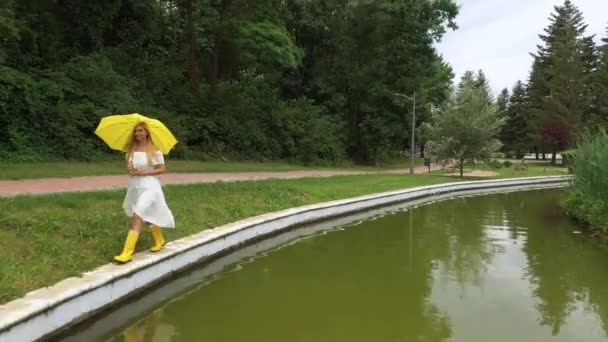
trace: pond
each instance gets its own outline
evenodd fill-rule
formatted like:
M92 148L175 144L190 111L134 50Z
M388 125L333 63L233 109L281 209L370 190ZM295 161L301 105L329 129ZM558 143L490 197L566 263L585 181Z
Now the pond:
M67 332L62 340L140 341L349 341L606 341L608 337L608 249L601 243L579 233L579 228L566 218L559 207L560 190L541 190L452 199L407 209L396 207L356 215L298 229L248 247L183 274Z

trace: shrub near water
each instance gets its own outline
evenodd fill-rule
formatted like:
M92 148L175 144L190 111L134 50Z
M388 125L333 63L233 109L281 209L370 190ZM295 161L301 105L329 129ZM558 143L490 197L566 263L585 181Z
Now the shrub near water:
M564 206L569 210L571 214L580 219L600 228L604 231L608 230L608 134L603 130L595 134L584 136L580 141L573 159L574 174L573 185L564 202Z

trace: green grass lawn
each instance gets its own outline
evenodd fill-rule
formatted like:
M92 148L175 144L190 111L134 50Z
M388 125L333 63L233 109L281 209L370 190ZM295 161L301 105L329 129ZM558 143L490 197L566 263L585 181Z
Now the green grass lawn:
M278 161L259 162L253 161L236 161L232 162L214 161L177 160L167 159L167 172L185 173L196 172L238 172L261 171L287 171L313 169L343 169L369 171L381 169L409 168L409 159L402 158L385 163L379 168L344 163L338 166L327 167L321 166L307 166ZM50 162L28 163L5 163L0 170L0 180L6 180L54 177L69 177L122 174L126 174L124 161L120 159L109 161L87 162ZM422 165L424 161L420 158L416 158L416 165Z
M124 190L0 198L0 294L0 303L22 296L29 291L53 284L69 276L77 276L83 272L112 261L112 257L121 250L129 223L121 208ZM167 200L176 217L177 229L165 231L169 241L237 220L287 208L368 194L417 186L459 181L459 178L436 175L408 175L377 174L369 175L295 179L291 180L269 180L254 182L232 182L192 185L165 186ZM499 170L498 178L517 176L523 177L561 173L560 169L530 167L527 173L514 173L504 168ZM138 250L148 249L152 244L149 232L144 232L138 244Z

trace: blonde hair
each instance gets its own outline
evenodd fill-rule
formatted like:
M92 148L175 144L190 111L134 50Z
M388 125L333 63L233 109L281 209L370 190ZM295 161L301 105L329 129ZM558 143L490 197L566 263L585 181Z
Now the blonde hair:
M150 132L149 128L145 122L141 122L136 125L131 133L131 138L130 136L129 142L125 150L125 158L127 163L131 163L133 154L138 144L134 133L136 128L141 127L148 133L147 138L147 142L145 151L147 157L147 161L149 165L153 165L153 160L155 156L155 152L159 150L153 143L151 139Z

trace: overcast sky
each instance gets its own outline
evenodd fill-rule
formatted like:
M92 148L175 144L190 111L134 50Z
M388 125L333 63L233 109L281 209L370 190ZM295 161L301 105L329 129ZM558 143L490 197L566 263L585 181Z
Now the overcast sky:
M554 6L563 4L564 0L457 0L460 6L460 12L456 19L459 29L455 31L449 31L438 45L438 49L453 68L456 75L454 80L456 84L465 70L484 70L495 95L506 86L510 90L517 80L526 80L532 60L528 53L536 51L536 46L541 40L537 37L549 23L548 18L554 11ZM606 35L605 29L608 24L608 0L573 0L574 4L582 11L588 27L588 34L596 34L597 41Z

